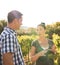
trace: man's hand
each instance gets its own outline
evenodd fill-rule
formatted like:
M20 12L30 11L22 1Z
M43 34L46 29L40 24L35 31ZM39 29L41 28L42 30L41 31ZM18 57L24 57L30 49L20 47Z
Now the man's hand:
M12 53L6 53L4 54L3 55L3 65L14 65L13 62L13 58Z

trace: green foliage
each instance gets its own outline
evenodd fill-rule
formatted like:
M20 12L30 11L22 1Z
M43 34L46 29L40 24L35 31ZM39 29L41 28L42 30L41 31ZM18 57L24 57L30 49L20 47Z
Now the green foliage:
M46 28L46 33L48 34L48 38L52 39L52 35L55 33L59 35L60 35L60 22L56 22L55 24L51 25L47 25Z
M55 55L56 61L57 59L57 64L60 65L60 36L57 34L53 34L53 41L56 46L57 53Z
M1 33L6 25L7 25L7 22L4 20L0 20L0 35Z
M31 45L32 41L36 39L38 36L34 35L28 36L30 35L24 35L20 36L17 36L19 42L22 48L23 56L26 58L25 56L28 55L27 57L28 57L29 60L29 54L28 54L31 47ZM56 45L57 49L57 53L55 55L49 54L49 58L53 58L55 63L55 65L56 65L60 64L60 46L57 45L60 44L60 36L57 34L53 34L53 36L52 37L54 38L52 38L54 43ZM30 62L27 63L30 64Z
M53 41L55 45L59 48L60 48L60 36L57 34L53 34L52 38L53 36Z
M60 26L55 28L55 33L59 35L60 35Z
M54 56L50 55L48 56L51 58L55 57L54 58L54 60L57 65L60 65L60 22L56 22L55 24L51 25L47 25L46 28L46 32L48 36L48 38L53 39L53 41L57 48L57 52ZM30 33L22 33L20 34L21 31L19 32L20 36L18 35L17 37L20 44L22 48L23 56L26 56L28 54L31 47L31 45L32 41L36 39L38 37L36 33L36 29L32 28L29 28L28 31ZM7 24L8 23L4 20L0 20L0 34L2 32L4 28ZM24 32L25 32L25 31L24 30ZM25 35L24 36L24 34L25 34ZM28 34L28 35L27 36L27 34Z
M46 28L46 33L48 34L48 38L52 39L52 36L54 32L54 28L50 25L47 25Z
M28 54L31 47L31 44L33 40L37 38L38 37L34 35L28 36L29 35L24 35L22 36L17 36L19 42L22 48L23 54L24 56Z

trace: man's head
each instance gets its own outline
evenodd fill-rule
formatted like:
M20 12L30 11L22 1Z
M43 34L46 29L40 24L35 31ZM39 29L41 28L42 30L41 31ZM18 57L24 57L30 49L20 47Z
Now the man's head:
M7 17L8 21L8 24L11 25L14 29L18 29L20 26L21 24L22 26L22 13L18 12L20 11L12 10L14 11L9 12Z

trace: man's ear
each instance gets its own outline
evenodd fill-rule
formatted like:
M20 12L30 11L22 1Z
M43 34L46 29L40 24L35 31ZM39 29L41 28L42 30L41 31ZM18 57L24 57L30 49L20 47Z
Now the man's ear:
M13 22L17 21L16 17L13 21L15 21Z
M15 18L12 22L14 25L16 21L17 23L17 19Z

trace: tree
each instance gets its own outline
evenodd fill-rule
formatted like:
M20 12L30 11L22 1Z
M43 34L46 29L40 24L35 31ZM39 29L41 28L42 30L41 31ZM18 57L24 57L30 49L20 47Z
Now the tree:
M48 38L52 39L52 36L54 32L54 27L51 26L53 25L47 25L46 28L46 33L48 34Z
M7 22L4 20L0 20L0 35L1 33L6 25L7 25Z

